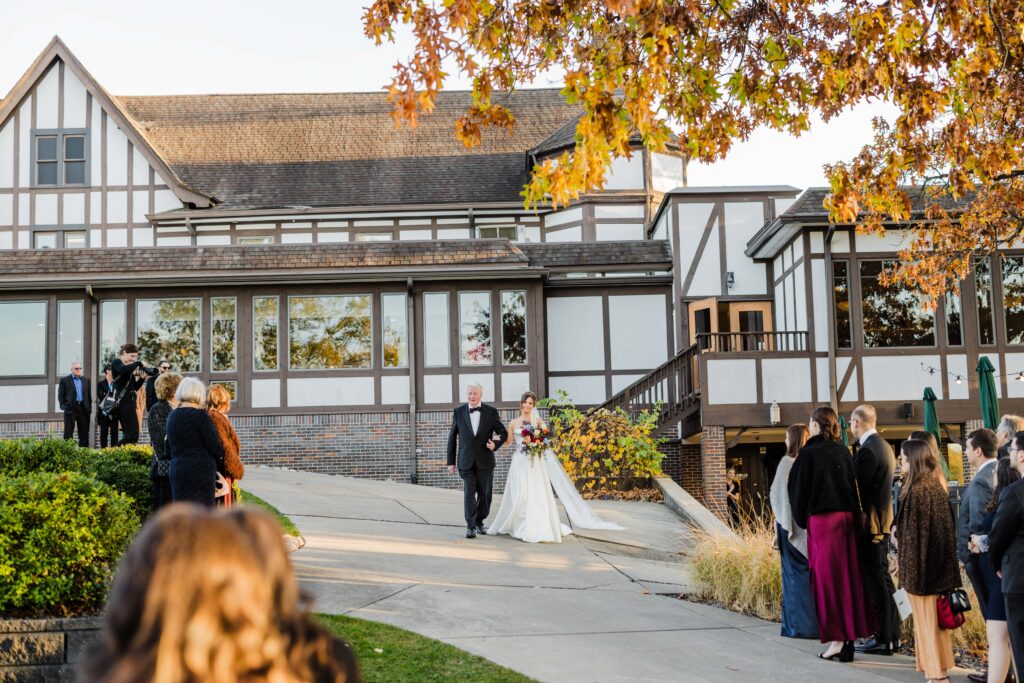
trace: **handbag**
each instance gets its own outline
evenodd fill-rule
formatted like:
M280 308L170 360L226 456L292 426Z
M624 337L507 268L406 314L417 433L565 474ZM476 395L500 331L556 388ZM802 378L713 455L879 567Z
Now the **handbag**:
M106 394L99 404L99 410L108 417L115 413L121 401L127 392L128 384L119 391L115 391L116 383L109 388Z
M963 613L971 608L963 589L956 589L939 595L937 599L937 619L939 627L944 630L952 630L958 628L964 624L966 619Z

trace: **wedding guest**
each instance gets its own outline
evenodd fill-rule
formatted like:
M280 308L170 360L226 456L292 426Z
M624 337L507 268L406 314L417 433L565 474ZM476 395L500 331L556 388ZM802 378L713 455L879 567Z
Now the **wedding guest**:
M230 409L231 397L227 389L221 385L215 384L209 388L206 405L211 419L220 439L224 452L224 467L220 473L226 481L223 495L218 495L218 503L229 507L233 504L232 493L232 483L241 479L244 475L244 466L240 457L240 440L227 415Z
M1024 522L1024 479L1011 484L1001 491L998 497L991 531L988 535L990 564L1000 577L1006 613L1006 618L1014 666L1019 682L1024 665ZM1024 432L1017 432L1009 443L1010 447L1007 456L1011 465L1024 476Z
M64 440L71 440L76 429L78 433L78 442L81 447L88 447L91 418L91 385L88 378L82 375L83 368L80 361L74 361L70 367L70 374L61 378L58 387L57 395L59 406L63 414L64 429L63 436Z
M101 448L117 446L119 434L119 426L116 412L110 415L98 411L98 420L100 431L100 442ZM114 388L114 380L110 363L103 367L104 377L97 385L97 405L101 405L105 397Z
M121 443L134 444L138 443L140 422L136 392L144 385L146 376L141 374L139 370L146 367L145 363L138 360L139 350L135 344L127 343L120 347L117 358L111 364L114 381L114 390L119 394L123 394L116 410L117 417L124 434Z
M169 476L170 458L166 443L168 419L177 402L174 397L183 377L176 373L164 373L155 380L155 400L148 413L147 422L153 453L150 476L153 483L153 506L154 510L170 503L172 499L172 494Z
M158 400L155 384L158 377L171 371L171 365L167 360L163 359L157 365L158 373L151 376L147 379L145 387L145 409L147 413Z
M1000 421L996 429L998 440L1000 458L1008 456L1013 437L1019 432L1024 430L1024 417L1010 414L1002 416Z
M741 522L740 511L740 486L736 476L736 469L730 466L727 471L726 492L726 499L730 522L732 528L738 528Z
M987 513L987 509L993 500L998 449L997 435L991 430L983 428L971 432L967 435L965 451L968 463L976 471L970 482L964 490L960 501L957 546L957 555L978 598L982 614L986 617L987 594L988 584L983 580L978 556L970 551L969 544L972 535L982 534L982 526Z
M859 445L854 461L858 499L867 523L866 527L858 530L858 557L866 591L873 607L879 628L874 637L856 647L857 651L867 654L891 655L898 646L900 623L893 595L896 590L889 569L889 535L893 520L893 501L892 494L896 460L893 449L878 433L876 427L876 409L871 405L864 404L855 408L851 415L850 428Z
M992 529L999 493L1020 479L1021 475L1013 466L1009 457L998 459L997 464L986 468L996 472L994 493L986 509L986 514L980 526L980 533L971 535L968 544L969 550L977 559L979 583L984 586L984 602L976 588L980 608L985 619L988 645L988 672L983 676L976 674L968 674L969 679L978 683L1002 683L1006 680L1011 662L1010 645L1002 583L991 564L989 557L989 535Z
M840 429L836 414L830 407L820 407L813 412L809 424L810 437L791 470L788 486L794 522L807 530L809 575L818 618L820 641L830 645L819 658L849 662L854 660L854 640L871 635L877 628L875 614L866 603L856 547L855 513L858 509L853 460L848 449L840 442Z
M318 683L359 683L361 679L352 649L326 632L309 614L281 540L281 527L266 512L243 506L222 512L180 503L162 510L145 526L123 557L104 613L101 631L85 658L80 677L85 683L142 683L152 681L216 681L220 683L267 681L310 681Z
M171 460L169 472L173 501L189 501L211 506L215 505L215 492L218 473L224 468L224 450L219 436L208 413L203 407L206 398L204 386L199 380L190 377L182 380L175 395L178 405L171 413L167 422L167 446Z
M913 620L916 666L928 679L937 681L948 680L948 670L954 666L950 632L938 626L937 601L939 595L962 586L956 558L956 536L945 477L931 448L922 441L911 439L903 442L901 449L901 468L904 473L900 494L901 505L896 522L896 534L900 585L907 591L914 616Z
M782 588L782 618L781 635L790 638L818 638L818 627L816 610L811 590L807 558L807 542L806 531L794 522L788 492L788 483L792 467L809 437L809 431L804 424L796 424L788 428L785 440L787 451L778 465L770 490L770 503L776 522L777 543L781 558Z

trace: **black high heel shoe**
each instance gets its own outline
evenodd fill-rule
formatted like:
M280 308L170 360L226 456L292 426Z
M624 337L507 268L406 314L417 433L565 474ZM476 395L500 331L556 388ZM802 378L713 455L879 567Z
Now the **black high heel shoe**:
M854 641L845 641L843 647L838 656L838 661L842 663L848 663L854 661Z

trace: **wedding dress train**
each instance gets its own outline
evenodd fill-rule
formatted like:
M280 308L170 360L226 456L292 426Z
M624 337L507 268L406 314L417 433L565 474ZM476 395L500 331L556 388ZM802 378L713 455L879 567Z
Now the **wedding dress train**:
M622 526L601 520L583 500L552 450L547 450L540 459L531 458L523 444L521 435L515 434L515 446L500 507L488 530L489 534L505 534L529 543L548 542L561 542L561 537L572 533L572 529L560 523L555 494L562 503L571 524L576 528L622 530Z

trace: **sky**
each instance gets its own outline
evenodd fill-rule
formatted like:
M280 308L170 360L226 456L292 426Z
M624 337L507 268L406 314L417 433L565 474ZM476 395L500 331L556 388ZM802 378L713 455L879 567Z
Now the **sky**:
M107 0L0 0L0 92L6 94L52 37L58 34L97 80L113 95L376 91L388 85L394 64L409 55L412 42L406 32L394 45L376 46L361 33L362 0L294 0L287 2L260 0L176 0L170 2ZM690 186L783 184L803 188L826 184L822 164L853 158L871 137L871 118L877 115L893 116L891 107L867 104L826 123L816 122L811 131L799 138L766 130L756 131L749 141L737 144L725 160L710 166L690 165ZM452 77L446 86L453 89L468 88L468 80ZM560 86L560 81L550 77L532 85L539 87Z

